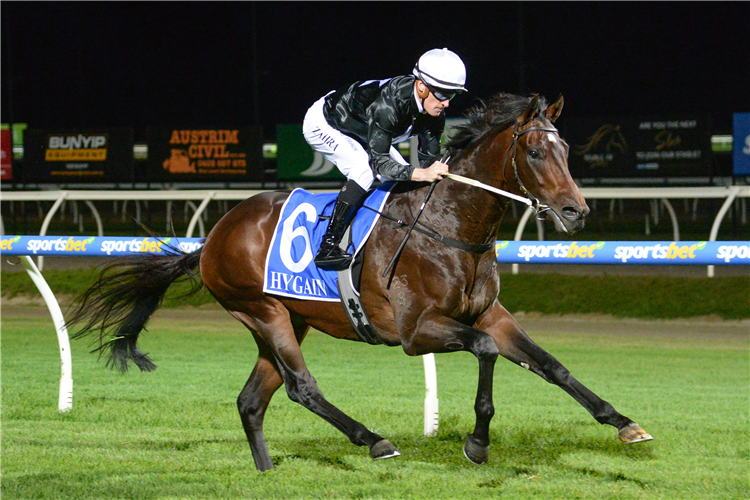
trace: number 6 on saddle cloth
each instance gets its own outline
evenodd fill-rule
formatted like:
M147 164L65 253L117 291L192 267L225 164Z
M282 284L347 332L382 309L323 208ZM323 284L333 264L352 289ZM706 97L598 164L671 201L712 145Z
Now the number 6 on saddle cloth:
M295 189L290 195L284 205L267 254L263 289L267 294L310 300L337 302L341 300L337 287L338 272L319 269L313 262L314 256L321 243L326 230L328 217L331 213L338 193L313 194L301 189ZM373 190L363 205L372 210L360 210L351 226L351 237L343 240L352 246L349 250L356 259L380 216L393 184L386 183Z

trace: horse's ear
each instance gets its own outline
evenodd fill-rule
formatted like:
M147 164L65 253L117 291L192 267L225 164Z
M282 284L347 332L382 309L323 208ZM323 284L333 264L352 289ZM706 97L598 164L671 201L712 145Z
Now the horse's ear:
M518 121L518 125L522 127L523 126L531 121L538 114L539 94L534 94L532 99L530 103L527 108L521 116Z
M546 116L550 122L554 123L561 113L564 104L564 100L561 94L557 101L552 105L548 106L545 112Z

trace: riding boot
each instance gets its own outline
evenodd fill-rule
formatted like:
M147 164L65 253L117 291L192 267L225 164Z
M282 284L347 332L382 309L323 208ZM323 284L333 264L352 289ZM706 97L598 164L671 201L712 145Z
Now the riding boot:
M338 247L345 232L364 200L367 192L354 181L349 180L342 189L336 201L327 230L324 236L319 250L314 260L315 264L320 268L326 270L344 270L351 264L352 255Z

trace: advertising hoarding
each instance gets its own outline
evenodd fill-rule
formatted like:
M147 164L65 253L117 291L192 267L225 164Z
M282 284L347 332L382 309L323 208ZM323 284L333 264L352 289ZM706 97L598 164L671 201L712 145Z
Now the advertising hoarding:
M24 136L24 155L23 178L26 183L108 183L133 182L133 129L116 129L58 130L28 129Z
M278 176L279 180L344 180L345 178L334 164L325 159L322 155L311 148L304 138L301 124L291 124L289 125L277 125L276 129L278 149L277 162Z
M560 130L570 146L569 163L571 173L574 178L613 178L674 177L707 177L712 175L712 151L710 137L710 119L706 117L673 117L648 118L567 119Z
M538 242L532 241L496 241L495 248L497 261L501 263L556 264L659 265L750 265L750 243L739 241L553 241Z
M734 113L733 118L733 172L735 176L750 175L750 113Z
M15 146L23 146L23 141L24 131L28 128L28 124L24 123L12 123L12 144L15 148ZM9 130L11 127L8 123L0 124L0 129L5 130Z
M0 132L0 150L1 154L0 163L0 181L7 181L12 180L12 141L10 129L2 129Z
M259 129L251 128L215 128L148 128L147 135L149 158L148 181L171 182L228 182L263 181L262 150L262 136Z

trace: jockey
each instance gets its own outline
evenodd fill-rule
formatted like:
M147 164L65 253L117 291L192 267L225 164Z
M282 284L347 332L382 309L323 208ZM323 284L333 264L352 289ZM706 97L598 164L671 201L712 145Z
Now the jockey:
M381 180L427 182L438 181L448 170L448 165L440 161L440 140L445 124L444 110L456 94L465 92L466 70L461 58L447 48L430 50L420 57L411 74L384 80L359 81L328 94L313 104L307 112L303 124L303 134L310 146L334 164L348 179L337 198L330 222L314 264L323 269L342 270L349 266L353 257L338 246L348 226L363 203L375 177ZM405 161L393 144L407 140L414 135L419 137L418 157L421 168L415 168Z

